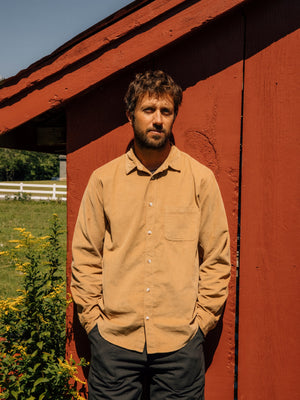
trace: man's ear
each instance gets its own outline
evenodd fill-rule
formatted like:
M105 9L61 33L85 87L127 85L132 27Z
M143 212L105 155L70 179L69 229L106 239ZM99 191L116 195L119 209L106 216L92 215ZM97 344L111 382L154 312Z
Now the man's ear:
M132 122L132 116L128 110L127 109L126 114L127 118L130 124L132 125L133 120Z

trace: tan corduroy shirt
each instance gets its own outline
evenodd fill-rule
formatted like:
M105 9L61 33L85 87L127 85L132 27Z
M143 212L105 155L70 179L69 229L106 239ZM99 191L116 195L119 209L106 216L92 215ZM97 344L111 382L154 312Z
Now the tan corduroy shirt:
M213 174L210 170L173 146L167 159L153 174L140 163L132 149L128 153L93 171L82 200L73 238L73 260L71 289L81 322L88 333L97 324L101 335L109 342L128 349L142 352L146 343L147 353L170 352L181 348L195 335L199 326L205 334L216 325L227 297L227 290L230 273L229 238L225 212L219 189Z

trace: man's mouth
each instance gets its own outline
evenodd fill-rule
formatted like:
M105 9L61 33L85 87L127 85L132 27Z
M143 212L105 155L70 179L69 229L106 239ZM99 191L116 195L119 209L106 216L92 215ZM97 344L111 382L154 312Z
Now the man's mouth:
M151 129L147 131L149 133L161 135L161 134L165 133L164 130L157 130Z

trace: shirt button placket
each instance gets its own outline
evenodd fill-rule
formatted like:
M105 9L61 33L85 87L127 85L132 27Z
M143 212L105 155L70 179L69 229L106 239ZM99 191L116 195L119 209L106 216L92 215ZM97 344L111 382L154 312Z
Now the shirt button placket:
M151 326L151 315L152 303L150 287L151 287L151 282L153 254L153 244L154 216L155 210L153 197L155 188L155 178L152 176L149 181L149 184L147 192L147 196L145 205L146 219L145 218L146 223L145 240L146 244L145 248L146 252L145 281L144 280L145 287L144 312L146 335L149 339L149 326Z

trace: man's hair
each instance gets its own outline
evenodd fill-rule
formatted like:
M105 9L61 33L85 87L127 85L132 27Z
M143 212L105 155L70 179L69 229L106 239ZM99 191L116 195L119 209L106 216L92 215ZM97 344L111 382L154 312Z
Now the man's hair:
M160 70L153 71L149 70L144 73L140 73L136 74L135 79L130 83L126 94L124 98L126 110L132 117L138 101L138 100L146 94L157 96L168 95L173 99L174 105L174 112L176 117L179 107L182 101L182 90L180 86L174 82L174 80L166 73Z

